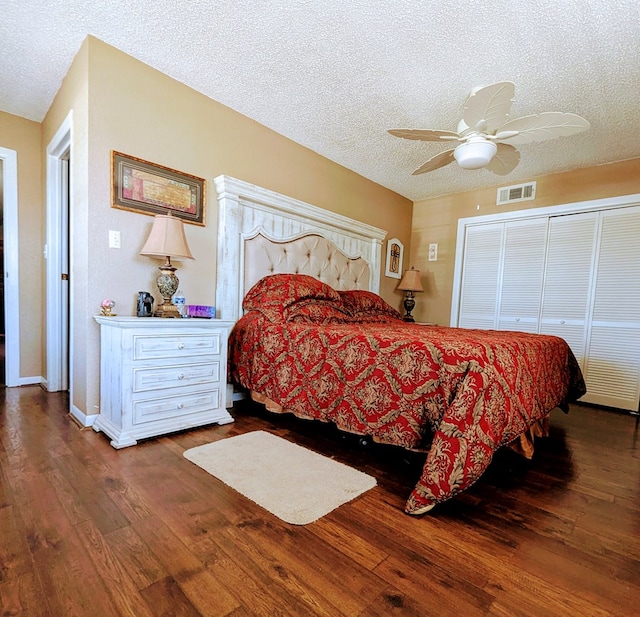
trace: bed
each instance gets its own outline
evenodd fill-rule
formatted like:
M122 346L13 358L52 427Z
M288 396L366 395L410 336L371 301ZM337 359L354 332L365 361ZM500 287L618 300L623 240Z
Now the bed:
M229 340L229 378L270 410L333 423L341 430L369 436L376 441L426 453L422 474L406 501L405 512L419 516L471 486L485 472L497 448L508 445L531 457L534 437L546 434L549 412L559 406L568 411L568 403L584 395L584 382L577 363L566 342L558 337L499 331L486 331L430 326L404 322L400 313L376 294L379 279L380 247L384 231L333 218L330 226L338 235L330 238L324 211L225 177L216 180L220 198L219 231L232 250L227 255L227 274L219 271L219 304L238 318Z

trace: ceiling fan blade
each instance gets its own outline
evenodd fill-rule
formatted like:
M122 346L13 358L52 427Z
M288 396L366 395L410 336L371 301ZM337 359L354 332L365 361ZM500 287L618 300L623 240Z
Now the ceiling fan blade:
M543 141L576 134L584 131L590 128L590 123L585 119L575 114L559 112L545 112L535 115L527 116L512 120L503 125L494 138L512 144L519 145L534 142ZM501 137L502 132L518 131L516 135Z
M392 129L388 131L391 135L405 139L425 141L448 141L458 139L458 134L454 132L445 130L419 129Z
M453 155L454 149L443 152L433 157L424 163L424 164L414 171L412 175L417 175L438 169L447 165L455 160Z
M484 168L498 175L506 175L512 171L518 164L520 159L520 154L516 148L508 144L502 143L497 143L497 151L489 164Z
M515 94L515 85L511 82L500 82L492 85L472 90L463 107L463 122L471 129L491 133L495 132L507 121L511 108L511 104Z

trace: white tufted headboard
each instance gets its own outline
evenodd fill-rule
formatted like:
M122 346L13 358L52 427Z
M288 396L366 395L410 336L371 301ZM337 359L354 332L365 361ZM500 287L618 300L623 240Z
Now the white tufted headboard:
M298 272L312 275L338 289L365 289L378 292L381 268L381 247L386 231L349 218L227 176L219 176L214 180L218 196L218 237L216 302L217 316L224 319L238 319L242 314L242 300L248 289L262 277L269 274Z
M309 274L337 289L369 289L370 281L370 266L362 257L349 258L324 237L314 234L283 242L271 240L260 233L254 237L245 240L244 245L245 264L243 286L244 295L258 281L266 275L278 273L296 273Z

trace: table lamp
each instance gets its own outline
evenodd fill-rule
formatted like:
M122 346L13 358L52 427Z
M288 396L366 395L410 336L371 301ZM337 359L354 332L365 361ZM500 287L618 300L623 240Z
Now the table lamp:
M397 288L397 289L405 291L404 306L406 313L403 317L404 321L414 322L415 320L411 313L415 306L414 292L424 292L420 278L420 271L411 267L411 270L406 270Z
M156 279L157 286L163 301L154 313L154 317L171 318L181 317L179 310L172 302L172 298L178 289L179 285L179 280L175 273L176 269L171 263L171 258L182 259L194 259L188 246L182 220L169 215L156 215L150 232L146 242L140 252L141 255L165 258L165 263L159 266L160 273Z

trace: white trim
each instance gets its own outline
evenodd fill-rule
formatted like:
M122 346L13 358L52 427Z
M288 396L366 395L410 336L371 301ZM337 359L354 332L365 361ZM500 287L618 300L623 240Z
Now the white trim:
M75 405L71 405L69 412L79 423L83 427L92 427L99 416L99 414L94 414L88 415L83 412L77 407Z
M63 257L59 248L61 234L67 234L67 230L63 228L62 206L63 190L61 179L62 170L67 164L61 159L67 151L72 152L72 112L70 112L48 145L46 152L46 196L47 200L45 257L46 261L46 323L47 387L51 392L66 389L65 370L61 365L63 337L69 337L69 348L73 349L71 338L73 334L73 310L69 311L69 326L68 331L61 324L66 323L66 317L62 308L63 296L61 277L63 265ZM72 221L72 175L69 179L69 216ZM70 401L73 400L72 383L72 371L70 371L68 387L70 394ZM69 278L69 301L72 302L73 277ZM72 262L67 266L72 273Z
M11 387L20 385L20 322L19 289L20 285L19 276L19 234L17 155L16 151L0 147L0 159L2 159L3 187L4 194L3 203L4 288L5 336L6 380L6 386Z
M640 193L621 196L576 202L566 204L484 215L459 219L457 233L450 322L451 327L457 326L459 308L463 259L465 245L466 227L473 225L486 224L531 218L557 216L640 205Z
M46 383L46 382L42 376L33 376L31 377L23 377L19 378L18 383L13 385L21 386L36 385L42 385Z

